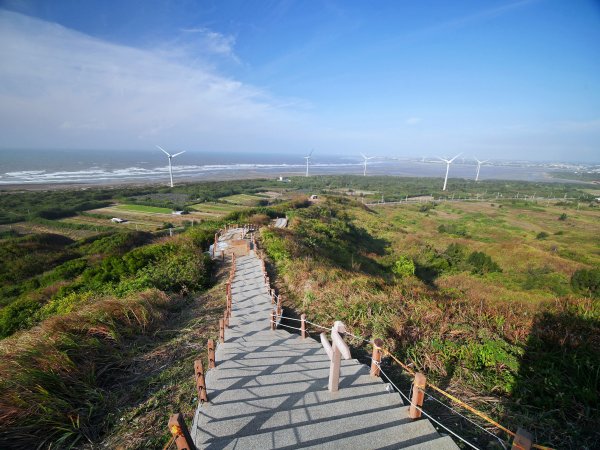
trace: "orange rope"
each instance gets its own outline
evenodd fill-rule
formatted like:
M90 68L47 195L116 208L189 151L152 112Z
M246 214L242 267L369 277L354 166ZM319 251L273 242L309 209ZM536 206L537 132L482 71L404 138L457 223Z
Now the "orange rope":
M434 390L445 396L454 402L490 423L496 427L502 430L514 438L517 434L513 432L492 419L484 413L477 410L459 399L439 388L433 384L428 383L428 386ZM406 371L413 377L416 373L386 349L382 349L385 355L390 357ZM533 444L532 447L542 450L554 450L551 448L536 444Z

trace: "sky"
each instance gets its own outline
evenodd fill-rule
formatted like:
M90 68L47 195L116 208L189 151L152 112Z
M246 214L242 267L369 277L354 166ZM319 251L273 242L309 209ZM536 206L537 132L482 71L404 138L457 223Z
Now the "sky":
M97 149L127 150L153 148L156 143L168 149L194 151L308 153L355 154L402 157L473 155L482 158L600 162L600 1L594 0L447 1L259 0L174 1L170 0L0 0L0 148Z

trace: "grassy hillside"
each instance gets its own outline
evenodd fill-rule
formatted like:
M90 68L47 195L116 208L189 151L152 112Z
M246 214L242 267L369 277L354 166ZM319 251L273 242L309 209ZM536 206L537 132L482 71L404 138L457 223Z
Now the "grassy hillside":
M293 309L323 324L343 319L354 334L384 338L387 347L443 387L483 409L515 430L519 425L536 432L536 441L567 449L594 445L598 438L600 370L600 291L589 283L585 290L571 281L574 274L598 274L600 270L599 214L596 209L565 210L563 206L512 202L427 204L369 209L348 198L329 198L308 208L290 212L291 222L289 230L264 229L260 237L276 269L277 281ZM582 279L599 279L586 275Z
M0 448L64 448L97 442L114 428L125 409L145 399L155 388L154 383L166 383L164 369L142 361L162 346L175 346L184 333L164 333L163 329L183 329L182 315L187 308L202 315L193 318L197 323L215 321L216 313L205 307L210 298L196 296L211 284L211 261L202 252L215 230L216 224L204 224L172 238L155 238L145 233L116 233L75 242L51 235L35 235L3 243L2 251L14 258L23 260L22 265L6 264L2 266L3 290L10 290L10 280L19 280L12 302L0 310L0 331L5 338L0 343ZM146 435L157 447L167 437L163 428ZM168 408L178 407L182 400L169 395ZM156 408L162 415L156 421L166 420L167 411ZM184 402L189 403L190 390Z

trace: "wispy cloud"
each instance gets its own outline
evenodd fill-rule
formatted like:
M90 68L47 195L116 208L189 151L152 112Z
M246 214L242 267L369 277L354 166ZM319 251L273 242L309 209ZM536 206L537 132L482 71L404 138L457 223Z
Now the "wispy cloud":
M238 149L244 141L251 145L250 138L265 137L268 133L285 135L294 112L282 106L287 101L272 98L267 92L218 73L212 64L195 61L188 65L182 57L172 58L164 49L153 51L112 44L69 29L20 14L0 10L0 131L5 145L32 146L47 144L54 146L112 146L135 147L153 143L158 139L176 141L177 145L188 145L192 142L202 143L219 142ZM233 56L234 39L204 29L196 31L202 39L205 52Z
M198 38L198 43L205 52L228 57L233 59L238 62L240 62L234 51L234 48L236 40L234 36L230 35L226 35L209 29L204 27L195 27L193 28L184 28L180 30L182 33L187 34L196 35Z

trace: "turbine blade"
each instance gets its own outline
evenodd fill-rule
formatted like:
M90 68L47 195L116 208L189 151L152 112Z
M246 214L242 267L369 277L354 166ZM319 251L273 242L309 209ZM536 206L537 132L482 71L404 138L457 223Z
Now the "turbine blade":
M155 146L159 149L169 157L171 157L171 155L161 147L157 145Z
M359 154L365 159L369 159L362 153Z
M449 163L451 163L457 158L461 155L462 155L462 152L458 154L449 161Z
M179 152L175 154L172 155L172 159L173 158L186 152L184 151L180 151L182 152Z

